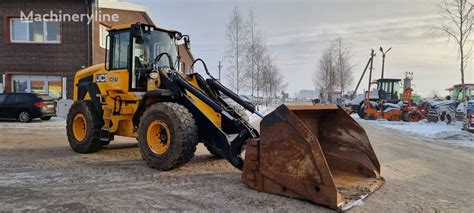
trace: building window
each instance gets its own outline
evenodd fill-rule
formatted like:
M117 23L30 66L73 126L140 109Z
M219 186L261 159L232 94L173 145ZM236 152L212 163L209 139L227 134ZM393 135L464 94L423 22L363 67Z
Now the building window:
M100 23L99 31L100 43L100 47L105 49L106 47L108 50L107 44L108 28L105 26L101 24Z
M15 92L27 92L27 93L31 92L41 94L46 94L53 98L57 99L61 98L63 94L62 81L60 76L52 76L20 75L12 75L12 91Z
M26 20L22 20L18 18L10 19L10 27L11 37L10 41L13 43L60 43L60 23L53 21L40 21Z
M62 83L60 79L55 80L51 79L49 79L48 82L48 92L49 96L57 99L62 98Z
M22 93L29 92L28 87L28 82L27 80L23 80L17 79L19 80L13 80L13 86L14 92L18 92Z

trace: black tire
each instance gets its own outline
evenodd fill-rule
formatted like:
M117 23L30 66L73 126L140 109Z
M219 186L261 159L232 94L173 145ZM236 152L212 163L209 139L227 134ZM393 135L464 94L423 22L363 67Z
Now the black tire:
M439 117L437 116L432 115L428 115L427 118L428 122L431 123L431 122L436 123L439 121Z
M22 111L24 112L20 112L17 117L17 120L23 123L27 123L31 122L32 118L31 114L27 111Z
M411 115L409 114L411 113L403 112L401 115L401 120L405 122L409 122L409 119Z
M364 110L365 104L363 103L362 102L359 106L358 111L357 109L357 113L361 119L365 119L365 114Z
M440 119L443 123L446 119L446 112L443 112L440 116L439 120Z
M138 136L139 146L142 157L151 168L153 168L164 171L168 171L181 166L188 162L193 158L198 142L197 126L192 115L184 106L174 103L157 103L147 108L141 117L138 132ZM149 126L154 122L159 122L164 123L167 127L170 135L168 148L162 153L155 153L150 147L147 141L147 133Z
M99 114L96 111L93 105L90 101L86 101L80 100L72 105L69 111L67 118L67 125L66 127L68 140L71 148L76 152L84 154L96 152L102 148L103 144L100 140L100 132L103 125L103 121ZM77 139L73 131L73 122L77 115L82 115L85 121L85 135L83 139Z
M452 123L453 120L451 114L447 114L446 117L446 122L448 125Z
M46 121L50 120L52 117L50 116L44 116L46 117L42 117L41 120Z

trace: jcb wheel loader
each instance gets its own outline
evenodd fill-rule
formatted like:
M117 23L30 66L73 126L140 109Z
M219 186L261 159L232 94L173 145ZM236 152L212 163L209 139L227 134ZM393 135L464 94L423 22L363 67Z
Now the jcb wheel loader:
M205 80L200 74L184 72L183 66L177 66L181 61L178 44L183 43L189 48L189 38L176 31L160 29L154 26L137 23L113 27L109 32L106 62L78 71L75 77L74 101L67 118L67 133L70 145L74 151L81 153L92 153L109 144L115 135L137 138L142 157L150 167L165 171L179 167L192 159L198 142L203 142L215 154L225 159L238 169L243 170L242 179L250 188L260 191L307 200L336 209L346 209L380 187L384 181L380 174L380 166L365 132L350 116L337 106L303 106L295 107L281 105L261 121L261 135L231 106L222 99L224 95L252 113L257 113L254 106L245 101L210 75L204 62L197 58L190 67L201 62L209 78ZM245 160L240 156L245 147Z

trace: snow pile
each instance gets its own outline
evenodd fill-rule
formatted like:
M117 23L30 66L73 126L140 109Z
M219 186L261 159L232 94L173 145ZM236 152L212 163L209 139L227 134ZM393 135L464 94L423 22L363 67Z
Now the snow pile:
M254 124L258 124L261 120L263 118L261 118L256 114L252 114L251 112L247 111L246 112L249 117L249 123L253 125L253 126L257 126ZM266 115L273 111L276 108L274 107L268 107L259 105L257 109L258 109L257 112L265 116Z
M43 121L39 119L35 119L29 123L22 123L17 121L7 120L0 120L0 128L40 128L38 127L45 128L65 128L66 124L66 120L62 118L56 117L54 117L50 119L52 120L47 121Z
M385 120L381 120L373 121L360 119L357 115L357 117L353 116L358 122L368 124L374 126L381 127L394 130L416 136L421 136L427 138L441 140L445 142L458 144L464 146L474 147L474 134L468 132L462 131L462 122L457 122L454 124L447 125L447 124L443 122L435 123L430 123L425 120L418 122L394 122Z

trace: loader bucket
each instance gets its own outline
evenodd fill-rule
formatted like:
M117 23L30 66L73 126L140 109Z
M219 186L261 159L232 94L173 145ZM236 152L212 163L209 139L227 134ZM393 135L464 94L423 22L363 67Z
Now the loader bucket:
M380 165L367 136L364 129L343 110L337 106L289 106L281 105L275 111L264 117L260 124L260 139L249 139L247 142L242 180L251 188L258 191L307 200L339 210L346 210L357 204L362 199L383 185L384 180L380 175Z

